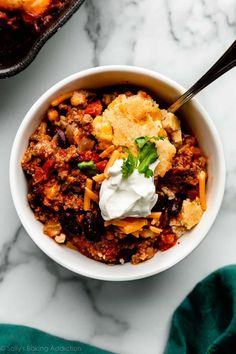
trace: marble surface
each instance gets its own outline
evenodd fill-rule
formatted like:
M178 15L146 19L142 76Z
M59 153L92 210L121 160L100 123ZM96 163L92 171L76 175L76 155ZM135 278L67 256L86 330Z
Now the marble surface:
M104 282L81 278L55 264L38 249L24 231L14 209L9 190L8 171L10 149L19 124L32 103L48 88L57 81L72 73L89 67L106 64L125 64L142 66L159 71L188 87L207 69L235 38L236 30L236 0L88 0L78 12L43 48L33 63L25 71L14 77L0 82L0 150L1 162L0 205L1 209L0 218L1 231L0 244L0 322L18 323L36 327L57 335L80 340L123 354L161 354L165 344L173 311L197 282L210 272L221 266L236 262L236 237L234 231L236 204L236 147L235 140L236 124L235 113L236 109L235 68L202 92L198 97L213 119L223 141L227 166L227 182L225 196L222 207L215 223L205 240L192 254L173 268L163 273L144 280L122 283Z

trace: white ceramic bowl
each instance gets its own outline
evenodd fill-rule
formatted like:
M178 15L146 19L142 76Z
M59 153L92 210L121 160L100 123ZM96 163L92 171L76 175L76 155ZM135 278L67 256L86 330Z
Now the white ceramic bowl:
M204 238L215 220L220 207L224 191L225 181L225 166L222 146L217 132L212 121L206 112L196 100L192 100L181 109L181 114L186 120L198 139L200 145L208 159L208 170L209 176L207 186L207 209L198 225L182 237L179 244L164 252L158 252L152 259L138 265L125 264L111 266L89 259L78 252L56 244L53 240L42 233L43 225L36 219L27 202L27 183L20 163L24 152L27 147L29 137L36 128L47 109L52 99L64 92L81 88L97 88L111 85L124 84L133 84L147 89L153 93L156 98L171 104L185 90L182 86L158 73L142 68L127 66L103 66L79 72L68 77L56 84L40 97L28 112L22 122L16 135L12 149L10 161L10 184L13 200L20 219L24 227L32 239L48 256L61 265L79 274L92 278L115 281L122 281L143 278L164 271L177 263L193 251Z

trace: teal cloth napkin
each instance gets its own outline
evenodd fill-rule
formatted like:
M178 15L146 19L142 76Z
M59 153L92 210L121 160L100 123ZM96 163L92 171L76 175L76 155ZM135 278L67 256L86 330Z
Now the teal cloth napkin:
M236 354L236 265L232 265L220 269L214 272L197 284L193 290L185 299L176 310L173 316L171 328L166 348L164 354Z
M39 330L24 326L5 324L0 324L0 353L21 353L26 354L41 353L55 353L70 354L74 353L81 354L112 354L111 352L77 341L68 340L51 335Z
M186 298L177 309L174 313L169 337L164 354L236 354L236 264L219 269L200 282ZM21 353L25 354L40 353L58 353L105 354L112 354L112 353L83 343L78 341L72 341L57 337L35 329L23 326L3 324L0 327L0 353Z

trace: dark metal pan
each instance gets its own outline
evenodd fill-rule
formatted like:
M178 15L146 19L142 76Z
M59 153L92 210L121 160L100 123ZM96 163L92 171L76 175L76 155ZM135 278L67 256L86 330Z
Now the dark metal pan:
M68 3L60 13L57 18L53 19L46 28L39 33L35 33L35 35L29 37L25 36L25 40L16 43L9 41L9 43L0 43L0 78L4 78L12 76L16 74L26 68L33 60L46 41L60 28L67 22L70 18L79 8L85 0L72 0L67 2Z

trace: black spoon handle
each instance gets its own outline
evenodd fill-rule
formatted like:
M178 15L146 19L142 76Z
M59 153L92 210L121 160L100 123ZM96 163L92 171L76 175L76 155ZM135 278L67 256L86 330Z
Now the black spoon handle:
M202 77L188 90L175 101L168 109L168 111L173 113L177 111L180 107L194 97L197 93L210 84L226 72L233 68L236 64L236 41L235 40L231 46L228 49L220 58Z

